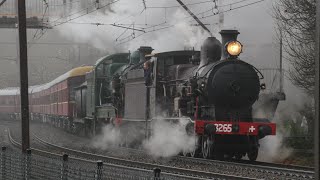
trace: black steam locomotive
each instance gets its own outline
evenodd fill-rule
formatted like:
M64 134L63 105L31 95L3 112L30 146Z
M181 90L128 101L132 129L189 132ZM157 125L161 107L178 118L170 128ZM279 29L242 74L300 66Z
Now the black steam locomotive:
M112 124L118 127L122 132L122 143L126 144L128 137L135 140L128 143L135 144L148 137L152 134L151 126L155 123L163 120L173 122L184 121L188 135L196 136L194 150L182 154L198 157L222 159L226 157L240 159L247 154L250 160L256 160L258 153L260 139L268 135L276 135L276 125L265 118L261 119L253 118L252 113L252 105L257 101L260 91L266 87L259 79L262 74L253 66L238 58L243 46L237 40L238 31L232 30L224 30L220 32L222 36L222 44L215 37L209 37L204 43L200 52L192 50L188 51L176 51L151 54L153 50L151 47L141 47L136 51L130 54L126 53L113 54L99 59L93 67L78 67L46 84L29 88L30 98L31 119L49 123L75 133L80 132L93 135L105 124ZM7 88L0 91L0 114L9 117L19 117L19 109L20 101L18 88Z
M264 89L266 84L260 84L259 71L253 66L238 58L243 46L237 40L238 30L224 30L220 32L222 36L222 44L214 37L209 37L202 46L201 51L178 51L150 54L154 50L150 47L140 47L138 51L131 54L130 62L115 74L110 86L112 93L112 103L116 118L109 119L124 129L140 124L139 131L148 138L151 123L160 119L174 121L180 119L187 119L188 123L186 127L187 132L197 136L194 151L184 153L185 155L190 154L195 157L213 158L222 159L226 157L240 159L247 154L250 160L256 160L258 154L259 140L267 135L275 135L276 125L265 119L257 119L252 117L252 106L259 96L260 89Z

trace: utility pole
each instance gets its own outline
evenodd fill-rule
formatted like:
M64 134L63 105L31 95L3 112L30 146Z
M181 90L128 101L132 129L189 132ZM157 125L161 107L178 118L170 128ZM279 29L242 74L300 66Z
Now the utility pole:
M280 63L279 67L280 67L279 71L280 73L280 77L279 81L280 85L279 88L280 86L280 93L284 92L283 91L283 69L282 65L283 57L283 34L281 29L280 32L280 60L279 64Z
M320 144L319 139L320 139L319 134L319 128L320 130L319 121L319 71L320 51L320 0L317 0L316 3L316 48L315 69L316 73L315 84L315 116L314 137L314 151L315 161L314 159L315 166L315 170L316 174L315 175L315 179L319 179L319 142Z
M22 127L21 125L22 133L22 152L26 153L28 148L30 148L29 129L29 112L28 91L28 74L27 43L26 22L26 11L25 0L17 0L18 2L18 18L19 40L19 45L20 67L20 85L21 107L21 119Z

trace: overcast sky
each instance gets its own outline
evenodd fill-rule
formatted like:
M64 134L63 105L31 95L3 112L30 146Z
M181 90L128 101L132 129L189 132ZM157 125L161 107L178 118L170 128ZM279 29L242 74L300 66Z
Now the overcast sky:
M104 54L122 51L136 50L140 46L150 45L154 48L156 52L175 50L194 47L199 50L203 40L209 35L198 26L194 26L196 23L183 8L171 6L179 6L178 1L166 0L146 0L147 9L143 12L144 6L141 0L120 0L120 1L98 11L53 28L47 31L37 42L49 42L66 43L71 42L83 44L88 44L89 48L97 49ZM240 31L239 39L244 46L244 51L240 58L260 68L277 68L279 63L279 44L275 34L274 22L272 16L272 6L275 0L266 0L255 4L247 5L260 0L223 0L221 6L220 11L229 11L224 13L224 18L223 29L236 29ZM53 69L58 74L66 71L72 67L65 62L53 57L58 57L64 59L73 58L78 55L78 46L62 45L32 45L29 50L30 61L35 64L39 63L43 63ZM15 57L17 53L15 44L3 44L3 42L16 42L17 38L17 31L14 29L0 29L0 68L1 74L17 73L16 64L12 61L5 60L5 57ZM195 14L202 20L218 39L220 39L219 30L219 16L212 16L207 18L203 18L217 11L214 7L213 1L199 0L182 0L191 10ZM92 1L82 0L80 4L74 3L65 8L55 8L59 10L58 14L65 10L64 14L72 14L89 5ZM128 30L108 25L97 26L87 23L121 24L139 29L156 25L160 25L153 28L146 29L146 31L154 30L158 31L147 33L142 33L138 31ZM28 38L31 42L36 30L28 30ZM49 22L62 22L68 19L60 19L56 21L57 17L50 17ZM112 0L101 0L101 7ZM86 64L93 64L97 59L89 59ZM86 54L80 51L80 54L84 59ZM171 27L161 30L156 30L163 27ZM232 10L240 6L246 6L241 8ZM152 7L168 7L166 8L150 8ZM68 18L78 17L76 14ZM50 14L54 14L51 10Z
M56 27L52 30L48 30L39 42L67 42L89 43L90 45L108 53L119 51L135 50L141 45L151 45L157 52L195 47L199 49L203 40L209 35L198 26L189 26L197 23L190 18L184 18L189 16L182 7L174 8L147 8L147 10L142 12L144 7L141 0L121 0L102 12L90 14ZM271 16L272 12L272 0L266 0L261 2L224 13L224 22L223 27L230 29L238 29L241 33L239 37L245 47L243 57L248 59L249 63L258 63L262 66L273 65L276 57L267 56L270 59L263 59L266 55L273 53L270 47L273 44L277 44L274 32L274 24ZM214 3L209 1L201 0L196 1L190 0L184 0L184 4L193 4L198 2L201 4L188 6L202 20L213 33L220 40L218 21L218 16L214 16L207 18L201 18L213 13L209 10L214 7ZM139 24L163 24L154 28L149 28L148 30L171 26L174 27L144 34L138 31L134 32L135 36L142 35L132 40L125 37L133 36L133 31L110 26L99 26L84 24L74 24L74 22L79 23L102 23L135 24L134 28L144 27ZM53 55L60 51L59 47L55 48L49 48L45 46L40 46L34 45L29 50L29 55L34 56ZM240 0L236 1L232 0L223 0L221 11L226 11L233 8L249 4L259 0ZM176 1L168 0L148 0L146 3L147 7L170 7L179 5ZM12 29L8 30L4 29L0 29L0 42L16 42L16 31ZM16 51L13 44L9 45L0 44L0 48L1 56L15 56ZM34 36L35 30L29 30L28 36L29 40ZM75 4L72 8L71 12L76 12L77 8L81 9ZM107 3L108 0L101 0L102 3ZM208 12L201 14L198 12L203 12L208 10ZM49 20L54 21L56 17Z

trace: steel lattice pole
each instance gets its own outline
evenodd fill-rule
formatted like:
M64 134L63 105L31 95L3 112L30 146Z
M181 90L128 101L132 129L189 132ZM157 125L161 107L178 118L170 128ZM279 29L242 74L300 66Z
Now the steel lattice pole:
M28 69L27 48L27 44L26 23L26 7L25 0L17 0L18 2L18 17L19 39L19 46L20 68L20 80L21 112L21 119L22 127L21 125L22 133L22 152L26 153L28 148L30 148L29 129L29 112L28 91Z
M319 142L319 132L320 128L319 123L319 71L320 51L320 0L317 0L316 11L316 55L315 62L316 68L315 66L316 71L315 94L315 111L316 119L315 117L314 136L314 145L315 153L314 151L315 161L315 168L316 174L315 179L319 179Z

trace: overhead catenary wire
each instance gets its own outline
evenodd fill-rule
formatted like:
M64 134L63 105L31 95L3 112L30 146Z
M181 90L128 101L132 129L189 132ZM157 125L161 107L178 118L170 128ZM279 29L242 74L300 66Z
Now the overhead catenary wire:
M260 0L250 3L248 3L248 4L236 7L234 7L234 8L230 6L231 7L227 10L220 12L219 13L206 16L200 18L198 19L202 19L214 16L218 14L219 14L231 11L245 7L259 3L264 1L266 0Z
M147 6L147 8L152 9L166 9L175 8L179 8L182 6L178 5L173 5L175 6ZM212 0L207 0L205 1L198 2L194 3L192 3L184 4L187 6L192 6L201 4L210 3L214 1ZM229 3L231 4L221 5L222 6L215 5L215 7L224 7L236 4L247 1L251 1L249 0L240 0L240 1Z
M99 7L99 8L90 11L87 11L87 13L79 15L79 16L72 18L54 25L55 26L51 26L52 28L56 26L61 25L65 23L81 17L85 15L89 14L98 10L106 7L119 1L121 0L116 0ZM30 42L34 42L40 39L44 36L47 31L47 29L42 29L40 35L38 35L38 30L37 30L32 39L28 42L28 48L30 48L33 43L29 43ZM47 0L43 0L46 6L45 12L43 14L42 19L42 23L45 24L44 21L44 17L47 12L49 5L46 1ZM67 17L75 15L76 14L70 14L72 15L68 15ZM78 12L80 12L84 11L82 10ZM59 19L61 19L60 17Z
M149 6L146 8L155 9L164 9L177 8L181 7L180 5L177 5L173 6ZM185 4L186 6L190 6L202 4L212 2L212 0L205 0L207 1L196 2L198 3L193 3Z
M146 6L146 4L145 0L142 0L144 8L144 9L148 8Z
M238 9L250 6L264 1L266 0L259 0L257 1L234 7L231 7L231 5L233 4L223 5L223 7L227 7L228 6L230 7L229 9L217 12L210 15L204 16L199 18L199 19L203 19L214 16L219 15L219 14L229 12ZM125 39L118 40L119 44L122 44L127 43L147 33L153 32L157 31L171 28L177 26L173 24L170 24L172 25L165 23L160 23L157 25L153 25L155 26L168 25L165 27L163 27L156 29L148 31L147 31L144 33L142 33L129 40L126 39L130 37L131 36L127 36L127 38ZM180 21L188 18L192 18L190 16L187 16L182 18L176 21ZM239 2L238 5L241 2L244 2L249 0L242 0L237 2ZM122 43L121 40L124 40ZM194 20L189 21L190 22ZM202 13L197 13L200 14ZM147 29L146 27L145 30ZM216 24L218 24L217 22Z
M45 6L45 10L42 16L41 20L42 24L46 24L44 22L44 18L47 12L49 7L47 1L45 0L43 0L43 4L44 3L46 7ZM40 37L37 37L37 36L39 29L37 29L33 36L33 37L31 41L33 41L37 39L38 38ZM28 47L30 47L31 46L28 42ZM43 35L43 29L41 29L42 33ZM41 34L40 39L42 36Z
M6 1L6 0L2 0L0 3L0 8Z
M103 26L112 26L121 28L125 29L129 29L138 31L145 32L145 31L142 27L142 29L132 27L131 28L132 24L129 26L125 26L122 24L109 24L97 22L93 22L89 23L90 22L86 23L88 22L67 22L65 23L72 24L87 25Z
M143 33L135 34L134 32L131 34L121 39L119 38L122 36L127 32L127 29L126 28L130 27L133 24L129 24L131 25L127 27L123 27L124 28L126 29L118 38L117 36L116 41L120 43L118 44L122 44L128 42L141 36L147 33L149 33L162 30L171 28L175 26L174 24L169 24L166 22L162 22L162 23L151 25L153 26L145 27L140 27L140 29L145 31L146 32L140 31ZM198 18L201 19L202 19L214 16L219 14L222 13L228 12L233 10L245 7L264 1L265 0L260 0L258 1L257 1L239 6L233 7L230 6L233 4L229 4L220 6L221 7L231 7L228 9L223 11L217 12L213 12L213 14L201 17ZM240 1L235 2L235 4L239 4L240 2L244 2L249 0L242 0ZM185 17L180 19L181 20L189 18L191 17L189 16ZM95 25L93 24L97 25L99 23L91 23L91 24ZM124 25L126 24L116 24L120 26ZM203 12L199 12L201 13L196 13L198 14L205 13ZM212 12L212 9L210 9L210 12ZM133 16L129 16L126 18L131 17ZM217 24L219 23L215 23L213 24ZM143 25L145 24L141 24L139 25ZM73 23L74 22L69 22L71 23ZM162 27L159 26L165 26L163 27ZM159 27L161 28L155 28L158 27ZM128 28L131 29L132 31L132 28ZM192 21L191 19L190 23ZM68 22L64 22L67 23L69 23Z
M199 25L204 29L212 36L213 36L211 32L199 19L184 3L180 0L177 0L178 3L189 13L192 18L193 16L194 21L195 19Z
M134 39L138 37L142 34L158 31L170 28L175 26L175 24L170 24L166 21L158 24L148 24L147 22L140 24L134 22L131 24L135 24L133 29L132 25L129 24L127 25L123 23L122 24L118 23L112 23L108 24L100 23L83 23L81 24L95 25L99 26L102 25L107 25L111 26L125 29L125 31L116 39L119 43L121 41L120 37L128 33L127 28L134 31L130 35L125 38L131 37L129 38ZM100 6L100 8L88 11L88 8L82 9L76 12L55 20L51 22L48 22L48 25L52 25L54 27L64 24L68 23L72 23L76 24L78 22L71 22L74 20L82 17L86 15L108 6L121 0L116 0L104 5ZM200 16L199 19L203 19L217 15L220 13L228 12L237 9L258 3L265 0L261 0L250 3L244 4L239 4L245 2L250 1L251 0L241 0L236 2L228 4L217 6L220 7L231 7L220 12L212 10L217 7L216 5L208 10L204 11L205 12L193 13L196 15L202 14L204 16ZM119 20L118 22L125 20L131 17L136 18L143 13L147 9L143 9L143 10L135 15L131 15ZM203 1L195 3L188 3L185 5L193 5L207 3L215 1L214 0ZM154 7L146 6L146 8L165 8L182 7L180 6ZM39 39L45 34L46 30L43 30L41 34L36 38ZM192 18L189 16L185 16L187 17L180 18L177 21L189 18ZM190 23L195 20L189 20L190 26L197 26L194 24ZM135 31L141 32L135 35ZM210 24L202 23L205 25L209 25ZM240 6L234 6L238 4ZM83 11L87 11L84 14ZM58 21L60 20L65 19L62 21ZM210 14L207 13L210 12Z
M107 7L115 3L121 1L119 0L115 0L113 1L101 6L99 6L99 8L94 9L90 11L89 12L88 8L85 8L71 14L70 14L67 16L59 18L52 22L50 23L53 24L52 27L55 27L66 23L67 22L77 19L86 15L90 14L99 10ZM93 7L97 4L94 3L90 6ZM78 14L84 11L87 11L83 14L79 14L81 15ZM63 19L68 19L64 21L60 21L60 22L58 21ZM78 16L71 18L69 18L75 15L79 15ZM57 24L54 24L55 23Z
M59 4L55 4L49 6L63 6L71 4L81 3L81 0L77 0L79 1L72 1L67 3Z

